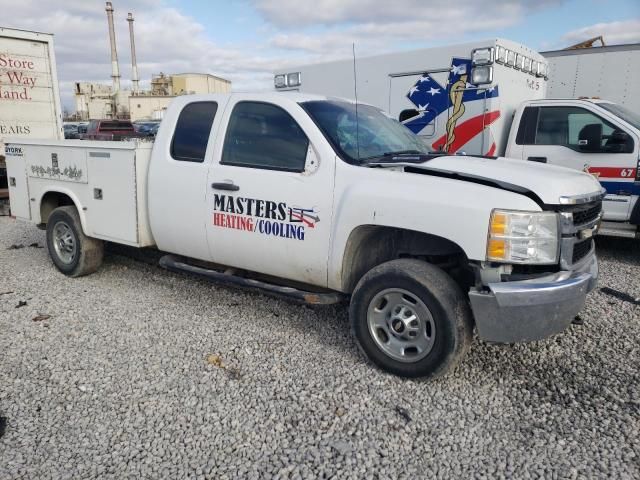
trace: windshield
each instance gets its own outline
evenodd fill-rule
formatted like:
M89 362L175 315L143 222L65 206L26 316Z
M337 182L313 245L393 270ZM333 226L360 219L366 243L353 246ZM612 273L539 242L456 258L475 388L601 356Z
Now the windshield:
M613 103L607 103L603 102L597 105L613 114L617 116L637 129L640 130L640 115L620 105Z
M428 153L428 148L419 138L404 126L386 115L380 110L372 106L359 104L357 108L358 114L356 123L356 104L340 101L309 101L301 104L323 132L343 159L350 163L359 163L364 160L382 157L386 154L400 153Z

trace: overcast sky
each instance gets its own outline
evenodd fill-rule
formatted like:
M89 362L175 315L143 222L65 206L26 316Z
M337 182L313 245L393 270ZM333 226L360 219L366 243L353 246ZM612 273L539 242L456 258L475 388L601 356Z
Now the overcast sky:
M608 44L640 42L640 0L634 0L353 0L114 0L117 43L123 87L129 88L131 72L126 14L132 12L135 18L137 56L141 79L146 86L152 73L206 72L232 80L234 90L262 90L272 88L273 71L290 65L349 57L353 41L358 55L364 56L382 52L442 45L498 36L521 42L540 51L560 48L602 34ZM73 110L72 85L74 81L110 81L109 43L104 0L0 0L0 26L54 33L61 94L64 105Z

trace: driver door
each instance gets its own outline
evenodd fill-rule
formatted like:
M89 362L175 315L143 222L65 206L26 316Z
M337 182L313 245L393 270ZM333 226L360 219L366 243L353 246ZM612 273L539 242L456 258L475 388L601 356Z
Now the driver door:
M623 130L594 112L578 106L550 106L538 106L537 121L534 137L529 139L523 147L523 159L562 166L578 170L583 170L596 176L607 192L603 206L605 220L620 221L628 220L631 208L636 198L635 185L637 156L634 152L637 147L630 137L626 143L619 143L614 134Z
M208 177L207 204L208 208L207 234L209 241L210 257L217 263L320 286L327 286L327 267L332 215L335 156L321 156L317 147L324 139L309 117L296 105L284 107L263 101L231 100L225 112L224 124L228 126L222 148L216 152Z

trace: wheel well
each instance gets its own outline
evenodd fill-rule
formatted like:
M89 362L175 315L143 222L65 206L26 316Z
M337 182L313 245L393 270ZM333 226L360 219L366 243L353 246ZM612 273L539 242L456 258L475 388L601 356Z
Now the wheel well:
M43 197L40 206L40 212L41 224L46 224L53 210L61 206L73 206L75 205L72 199L66 194L58 192L47 192Z
M371 225L365 225L357 228L351 233L347 242L342 267L342 279L344 292L352 292L360 278L372 268L382 263L399 258L418 258L440 267L452 276L455 281L466 291L473 282L473 274L469 269L466 255L460 246L446 238L421 232L404 229Z

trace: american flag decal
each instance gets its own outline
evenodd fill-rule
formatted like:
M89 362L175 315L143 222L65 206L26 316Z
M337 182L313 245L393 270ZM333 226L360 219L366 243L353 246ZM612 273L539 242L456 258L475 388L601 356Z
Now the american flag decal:
M423 74L410 89L406 96L415 106L420 114L403 122L409 129L418 134L439 115L448 110L451 105L449 88L460 80L463 75L469 78L471 71L471 60L466 58L453 57L446 85L444 87L428 74ZM499 93L497 86L479 89L476 85L467 82L462 99L463 104L478 100L497 97ZM465 120L460 126L455 129L456 135L469 140L482 131L483 127L488 124L483 121L483 115ZM484 117L492 122L499 117L500 111L489 112L489 117ZM442 148L442 138L433 143L433 148ZM457 142L448 151L453 152L463 145ZM478 121L470 121L477 118ZM458 130L463 127L463 131ZM474 131L466 131L470 129Z

